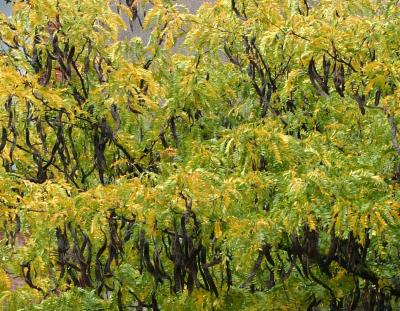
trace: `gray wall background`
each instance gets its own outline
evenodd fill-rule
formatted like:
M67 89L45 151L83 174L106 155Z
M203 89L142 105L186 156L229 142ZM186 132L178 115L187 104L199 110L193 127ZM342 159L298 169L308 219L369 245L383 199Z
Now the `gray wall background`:
M5 2L4 0L0 0L0 11L4 12L6 15L10 15L11 13L10 5Z
M138 21L137 19L133 26L133 31L129 31L121 35L122 38L129 38L134 36L138 36L142 38L143 39L147 39L149 35L149 33L148 32L143 30L140 26ZM189 8L191 12L195 12L203 3L207 2L212 3L216 1L214 0L176 0L176 2L184 5L188 8ZM5 0L0 0L0 11L4 12L7 15L11 15L11 5L7 4ZM143 10L139 8L139 15L141 20L143 21Z
M215 0L179 0L176 2L184 4L186 6L193 12L197 10L202 3L207 2L215 2ZM12 14L11 13L10 5L8 4L6 4L5 0L0 0L0 10L8 15Z

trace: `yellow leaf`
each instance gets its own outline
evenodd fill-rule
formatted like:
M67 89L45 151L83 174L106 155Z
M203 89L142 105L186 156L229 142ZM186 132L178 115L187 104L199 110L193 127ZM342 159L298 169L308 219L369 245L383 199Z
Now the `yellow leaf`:
M214 231L215 235L215 236L218 240L222 235L221 225L220 221L219 221L215 223Z
M272 143L271 145L273 153L274 153L275 159L278 162L276 163L282 164L282 160L280 151L277 145L278 144Z
M384 88L385 86L385 77L382 75L377 75L377 76L369 81L365 89L365 91L367 94L375 87Z
M4 270L0 268L0 291L2 291L9 290L11 287L11 283L10 279L7 274Z
M316 223L314 217L311 215L307 215L307 219L308 225L311 231L312 230L316 230Z
M230 197L229 193L225 193L223 198L224 200L224 204L225 208L228 207L229 207L230 203Z

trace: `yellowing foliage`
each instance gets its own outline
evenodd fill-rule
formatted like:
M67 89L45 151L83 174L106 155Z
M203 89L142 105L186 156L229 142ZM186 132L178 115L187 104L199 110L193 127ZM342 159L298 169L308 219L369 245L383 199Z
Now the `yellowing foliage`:
M0 16L0 239L0 304L7 310L63 310L79 308L83 310L354 310L359 308L390 310L399 309L399 201L400 163L399 130L399 72L398 38L400 8L395 1L314 1L220 0L203 4L195 14L174 1L37 0L13 2L13 17ZM26 285L13 288L10 275ZM130 39L132 30L142 36Z

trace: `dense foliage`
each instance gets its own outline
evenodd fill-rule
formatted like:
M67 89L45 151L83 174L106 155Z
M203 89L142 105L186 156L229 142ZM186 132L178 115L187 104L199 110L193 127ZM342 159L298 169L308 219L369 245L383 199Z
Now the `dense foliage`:
M400 308L400 227L399 214L400 150L399 143L400 61L399 48L400 8L396 1L217 0L215 4L204 4L195 15L171 0L138 1L76 0L15 0L12 18L0 16L0 39L4 48L0 55L0 210L1 229L0 260L0 304L7 310L78 310L193 310L388 310ZM129 36L130 28L142 26L151 34L148 40ZM139 6L147 10L144 20Z

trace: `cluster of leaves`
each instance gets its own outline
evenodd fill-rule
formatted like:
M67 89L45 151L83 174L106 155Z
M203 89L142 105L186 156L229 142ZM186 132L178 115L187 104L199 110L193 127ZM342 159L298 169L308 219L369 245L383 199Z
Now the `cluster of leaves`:
M400 147L398 142L400 63L398 40L400 8L396 1L218 0L213 4L205 3L195 15L172 0L135 1L77 0L15 0L12 18L0 16L0 40L4 48L0 54L0 116L1 136L0 201L1 215L0 273L1 303L7 310L74 310L78 304L82 310L236 310L295 309L324 310L388 310L400 308L400 224L399 217ZM127 35L130 27L143 27L151 34L147 41ZM23 278L25 285L14 284Z

